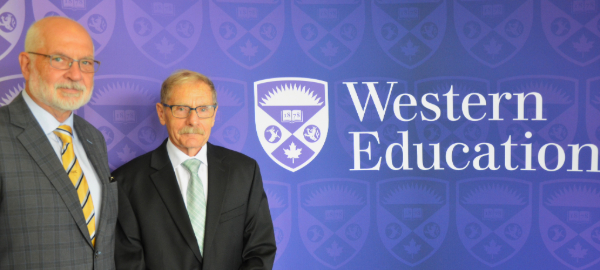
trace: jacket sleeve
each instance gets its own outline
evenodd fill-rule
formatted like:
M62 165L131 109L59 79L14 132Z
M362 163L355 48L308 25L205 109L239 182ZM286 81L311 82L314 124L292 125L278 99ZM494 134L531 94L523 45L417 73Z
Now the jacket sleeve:
M258 165L255 162L255 168L248 203L247 217L246 217L244 233L244 246L242 254L242 263L241 270L268 270L272 269L276 252L276 246L273 225L266 195L264 191L262 179Z
M128 199L120 185L119 187L118 193L119 211L117 223L115 230L115 263L117 269L130 270L142 270L146 269L143 247L137 219Z

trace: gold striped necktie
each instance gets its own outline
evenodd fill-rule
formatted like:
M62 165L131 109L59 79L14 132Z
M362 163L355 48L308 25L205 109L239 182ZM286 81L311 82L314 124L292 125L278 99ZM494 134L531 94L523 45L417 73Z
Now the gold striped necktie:
M67 173L77 192L80 203L87 225L92 245L94 246L96 238L95 235L95 211L91 195L88 184L78 161L75 155L73 147L72 130L70 126L66 125L60 125L54 132L60 139L63 145L61 151L63 166Z

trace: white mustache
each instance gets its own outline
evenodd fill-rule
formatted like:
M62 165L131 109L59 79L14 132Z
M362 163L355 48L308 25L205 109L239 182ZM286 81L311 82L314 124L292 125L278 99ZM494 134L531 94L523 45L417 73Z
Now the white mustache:
M204 135L204 133L205 133L203 129L199 127L192 127L186 126L179 130L178 133L179 135L190 134L195 134Z
M71 82L67 83L58 83L54 84L54 87L55 91L59 89L59 88L72 89L77 90L81 92L85 92L87 90L86 86L78 82ZM81 94L82 93L77 93L75 94L66 94L64 95L71 96L80 96Z

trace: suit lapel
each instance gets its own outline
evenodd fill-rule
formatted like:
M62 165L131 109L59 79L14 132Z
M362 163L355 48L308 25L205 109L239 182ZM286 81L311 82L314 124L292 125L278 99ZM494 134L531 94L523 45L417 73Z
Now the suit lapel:
M70 180L49 141L25 102L21 94L9 105L9 110L11 123L24 129L17 137L29 154L42 170L48 179L57 191L59 195L62 199L85 238L90 246L92 245L90 240L89 234L77 194Z
M180 189L175 174L174 169L169 159L165 141L160 147L153 151L151 159L151 168L158 170L150 176L165 205L172 217L174 222L185 240L199 261L202 262L202 257L200 253L199 246L194 233Z
M208 191L205 227L205 237L204 244L205 248L212 246L219 221L223 202L228 183L227 165L221 160L224 158L219 155L218 149L211 144L207 143L208 148L207 151L208 173Z

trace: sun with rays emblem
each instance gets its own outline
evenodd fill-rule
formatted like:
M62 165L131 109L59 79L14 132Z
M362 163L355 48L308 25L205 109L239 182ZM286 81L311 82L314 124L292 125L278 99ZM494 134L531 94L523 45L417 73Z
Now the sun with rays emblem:
M14 89L9 90L5 97L1 98L0 101L0 106L5 106L11 103L18 95L24 88L24 82L23 84L19 84L16 86L12 88Z
M591 206L600 207L600 191L595 188L590 187L583 185L579 185L575 186L571 186L560 189L556 191L546 200L545 204L548 206L559 206L582 207L589 207Z
M413 184L407 184L399 185L395 188L387 192L387 193L382 199L382 203L387 205L392 204L443 204L444 201L439 194L429 187L425 186L426 185L411 183Z
M321 188L319 190L311 192L309 198L305 200L304 205L307 206L321 206L344 205L364 205L366 201L353 190L347 187L343 187L338 185L329 185Z
M286 204L285 203L276 192L271 191L273 190L266 189L267 201L268 199L269 204L269 208L282 208L286 207Z
M512 93L526 93L535 92L539 93L544 97L544 101L548 101L554 104L571 104L572 102L571 97L567 95L565 90L561 89L557 86L555 86L549 83L537 82L530 82L519 86L517 89L512 89ZM527 103L531 103L535 102L535 99L529 98L524 101ZM507 102L510 103L517 103L518 99L514 98Z
M91 100L90 105L129 105L133 104L142 105L154 105L157 101L147 90L133 83L118 82L110 84L97 91Z
M320 97L317 96L312 90L308 89L304 86L296 84L285 84L271 90L262 98L262 102L259 103L263 106L319 106L323 104Z
M485 185L482 185L475 188L468 193L462 196L461 201L462 204L493 204L516 205L525 205L526 203L525 199L520 193L513 189L505 185L497 184L489 184Z
M243 105L242 102L239 97L230 90L224 87L220 86L219 85L216 89L218 100L219 107L220 106L239 106Z

